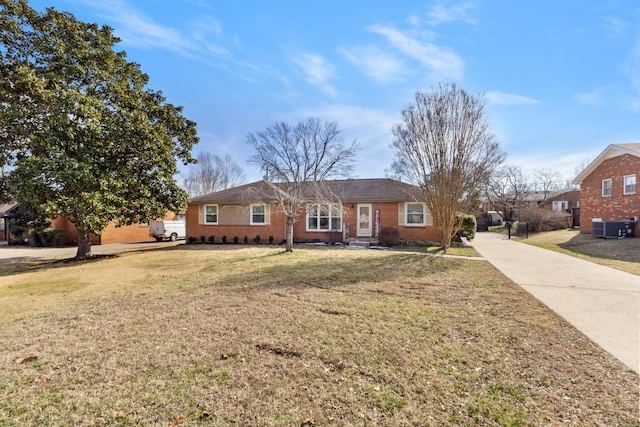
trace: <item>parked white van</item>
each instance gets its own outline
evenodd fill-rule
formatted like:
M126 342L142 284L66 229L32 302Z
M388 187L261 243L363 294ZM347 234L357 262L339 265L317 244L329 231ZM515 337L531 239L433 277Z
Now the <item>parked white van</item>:
M186 225L185 221L165 221L151 221L149 228L149 234L158 241L162 241L168 239L171 241L175 241L178 239L184 239L186 236Z

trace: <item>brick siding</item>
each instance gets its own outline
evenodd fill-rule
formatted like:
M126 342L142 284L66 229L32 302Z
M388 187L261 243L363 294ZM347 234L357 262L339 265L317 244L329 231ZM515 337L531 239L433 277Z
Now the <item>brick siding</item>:
M271 217L269 225L223 225L201 224L199 218L199 204L190 204L187 211L187 237L195 237L199 242L202 235L208 242L209 236L214 235L216 243L222 242L222 236L226 234L228 243L232 241L233 236L238 236L240 243L246 235L251 243L256 235L260 235L262 242L268 242L269 236L274 236L274 243L280 243L286 239L285 221L284 217L275 204L271 205ZM398 229L401 238L406 240L437 241L437 235L433 226L406 226L398 224L398 202L392 202L376 203L372 202L372 225L374 223L376 210L380 211L381 228L390 227ZM356 211L358 203L344 203L342 216L343 230L338 233L306 231L306 214L303 213L294 228L294 242L308 242L321 241L326 242L343 240L345 223L349 228L349 237L356 237L357 225ZM372 226L372 236L375 232Z
M595 170L582 181L580 202L581 206L581 222L580 229L581 233L591 233L592 218L600 218L604 221L615 221L632 219L636 216L640 216L640 189L636 183L636 193L631 195L623 195L623 177L635 174L637 183L640 169L640 158L627 154L619 156L604 160ZM602 179L612 179L612 193L610 197L602 197ZM636 224L635 233L636 237L640 237L640 222Z

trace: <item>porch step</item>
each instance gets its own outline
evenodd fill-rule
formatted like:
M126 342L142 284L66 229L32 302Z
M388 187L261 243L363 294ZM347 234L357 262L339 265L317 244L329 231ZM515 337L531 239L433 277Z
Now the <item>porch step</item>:
M379 240L372 238L351 238L353 239L348 239L348 243L350 247L356 247L367 248L371 246L375 246L379 244Z

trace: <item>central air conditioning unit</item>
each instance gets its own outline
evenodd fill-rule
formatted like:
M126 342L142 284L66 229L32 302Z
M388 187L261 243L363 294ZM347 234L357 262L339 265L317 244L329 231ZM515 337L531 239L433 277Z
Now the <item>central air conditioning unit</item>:
M630 220L620 221L607 221L609 222L593 220L592 223L592 236L607 238L619 238L634 237L634 232L635 222Z

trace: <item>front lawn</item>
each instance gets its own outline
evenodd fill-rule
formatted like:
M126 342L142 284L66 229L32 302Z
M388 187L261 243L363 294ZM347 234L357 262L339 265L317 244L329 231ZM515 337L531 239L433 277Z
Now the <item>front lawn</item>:
M322 248L298 248L291 254L274 247L187 245L159 251L132 253L88 263L53 263L14 272L4 269L0 281L0 424L10 426L84 425L241 425L290 426L313 425L457 426L638 425L638 376L494 269L487 261L439 258L403 253Z

